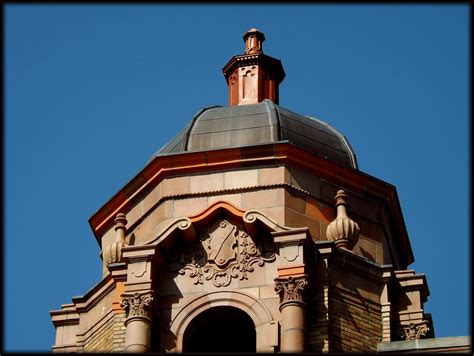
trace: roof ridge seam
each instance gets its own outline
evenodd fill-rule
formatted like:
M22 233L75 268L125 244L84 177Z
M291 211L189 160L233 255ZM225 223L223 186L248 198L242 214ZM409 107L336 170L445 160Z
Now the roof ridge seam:
M274 136L272 140L279 141L282 139L282 132L281 126L280 115L278 109L278 107L272 100L266 99L263 102L267 108L269 115L269 119L270 123L271 121L274 116L276 123L277 127L276 132L278 137L275 140ZM270 109L267 105L267 102L271 107ZM272 130L272 134L273 136L273 132Z
M349 157L354 168L359 170L355 154L346 137L340 132L330 124L326 122L311 116L307 115L306 116L306 117L317 120L319 122L320 122L325 125L338 136L344 146L346 147L349 154Z
M189 129L185 132L184 139L185 145L184 149L185 151L189 150L189 141L190 133L194 126L198 118L206 111L212 108L217 107L221 107L218 105L213 105L215 106L211 106L200 109L193 117L189 125Z

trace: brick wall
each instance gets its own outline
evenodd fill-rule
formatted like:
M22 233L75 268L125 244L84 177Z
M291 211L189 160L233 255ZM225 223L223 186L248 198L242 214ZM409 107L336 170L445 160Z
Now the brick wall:
M380 305L374 303L357 295L349 293L335 286L331 286L329 292L329 352L368 352L377 350L377 343L382 342L382 332L381 309Z
M114 328L113 346L113 350L116 351L123 351L125 347L125 336L126 332L125 321L126 317L125 313L116 313L114 319L114 323L113 330Z
M311 302L307 306L307 351L312 352L328 352L328 329L329 325L328 320L328 297L327 288L320 286L316 286L314 293L314 297Z
M123 351L125 344L125 324L124 326L125 316L124 312L115 314L108 320L86 340L84 347L84 352L112 352Z

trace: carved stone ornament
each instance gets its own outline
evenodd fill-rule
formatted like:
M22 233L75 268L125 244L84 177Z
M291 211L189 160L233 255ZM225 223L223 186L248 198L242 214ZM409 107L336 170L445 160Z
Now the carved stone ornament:
M347 215L346 207L347 203L347 195L344 190L339 190L335 196L337 211L337 217L327 227L326 233L328 240L335 241L336 247L348 249L352 249L358 240L360 230L358 224L349 218Z
M112 243L103 248L103 257L106 264L107 265L114 263L121 262L122 260L122 251L123 247L128 246L125 239L125 235L127 220L125 214L119 213L114 220L116 233L116 240Z
M294 278L290 276L291 277L285 278L276 278L275 290L280 296L281 304L288 302L303 302L303 293L308 283L306 278L302 277L298 278Z
M402 339L405 340L415 340L420 339L426 337L426 335L430 330L430 328L426 325L428 325L428 321L423 321L420 323L416 323L418 324L410 323L411 324L407 327L403 327Z
M145 294L136 293L132 294L126 294L122 295L122 300L120 304L121 308L127 312L127 317L145 316L144 317L148 316L148 312L153 302L153 296L149 293Z
M198 238L196 242L186 246L178 246L168 254L168 271L177 272L182 275L187 275L194 279L194 284L203 284L204 280L212 281L213 285L217 287L224 287L229 285L234 277L241 280L248 279L247 272L254 272L254 265L263 266L265 262L271 262L276 259L275 248L272 240L268 237L261 236L256 243L243 229L223 219L207 229L198 232Z

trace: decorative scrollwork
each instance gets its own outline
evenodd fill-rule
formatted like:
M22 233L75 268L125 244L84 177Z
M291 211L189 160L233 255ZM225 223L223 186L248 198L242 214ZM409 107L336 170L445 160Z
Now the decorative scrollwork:
M169 271L174 272L194 278L194 284L203 284L205 280L211 281L217 287L224 287L229 285L235 277L241 280L248 279L248 273L254 271L254 264L261 267L267 262L273 262L276 258L273 242L267 237L263 236L256 242L242 229L226 220L221 220L208 229L199 232L199 239L193 244L183 247L177 246L173 252L168 255L168 265Z
M127 312L127 317L144 316L148 316L148 311L152 304L153 300L153 296L149 293L145 294L135 293L131 295L127 294L122 295L122 300L120 304L121 308Z
M415 340L420 339L426 337L426 335L430 330L431 329L427 326L428 322L425 320L420 323L416 324L412 323L407 327L403 327L402 339L407 340Z
M308 283L305 277L297 278L296 279L291 276L287 278L277 278L275 285L275 291L280 294L281 304L292 301L303 302L303 293Z

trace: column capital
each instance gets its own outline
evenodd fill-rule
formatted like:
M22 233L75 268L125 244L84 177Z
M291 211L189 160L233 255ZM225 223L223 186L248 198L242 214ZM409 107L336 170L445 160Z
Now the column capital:
M421 320L421 321L414 323L416 322L411 322L408 326L402 327L402 329L401 336L402 340L416 340L428 337L430 337L426 334L430 332L429 323L427 320Z
M152 291L147 291L145 292L124 293L121 295L122 299L120 306L127 312L127 319L135 317L139 317L150 318L150 310L152 306L154 300Z
M288 304L305 304L303 295L305 290L308 283L307 279L307 275L300 275L302 276L295 277L291 276L287 277L279 277L275 278L275 290L280 296L280 310Z

